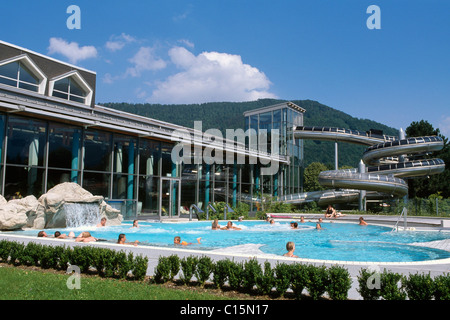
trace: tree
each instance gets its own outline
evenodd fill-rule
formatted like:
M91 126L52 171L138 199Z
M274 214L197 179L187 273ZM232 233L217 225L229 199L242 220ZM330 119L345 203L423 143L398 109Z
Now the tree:
M448 182L450 179L450 169L448 164L450 164L450 146L446 137L441 134L438 128L435 129L427 120L422 120L418 122L412 122L410 126L405 129L407 137L434 136L438 136L442 138L444 142L444 146L442 150L434 152L430 155L427 155L427 158L440 158L446 163L446 167L443 173L424 177L414 178L408 180L409 190L409 197L427 197L431 194L435 194L439 192L442 196L446 198L450 197L450 186Z
M324 189L319 183L318 179L320 172L328 170L328 169L323 163L317 162L313 162L305 169L304 174L304 189L306 192L311 191L325 190Z

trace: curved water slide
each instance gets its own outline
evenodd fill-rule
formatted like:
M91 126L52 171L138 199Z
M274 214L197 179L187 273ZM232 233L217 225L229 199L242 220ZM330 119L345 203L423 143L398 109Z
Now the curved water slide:
M425 159L417 160L416 158L431 152L441 150L444 144L442 138L435 136L399 139L395 137L372 132L364 132L346 129L329 127L314 127L300 126L295 128L294 135L296 139L327 140L358 144L368 146L362 157L359 168L353 169L322 171L319 176L319 182L322 186L344 190L327 190L286 196L281 200L293 203L301 203L311 201L316 201L320 204L342 202L354 202L359 196L359 190L369 191L367 198L379 198L381 194L388 194L401 197L407 194L408 188L406 181L401 178L424 176L443 172L446 164L440 159Z

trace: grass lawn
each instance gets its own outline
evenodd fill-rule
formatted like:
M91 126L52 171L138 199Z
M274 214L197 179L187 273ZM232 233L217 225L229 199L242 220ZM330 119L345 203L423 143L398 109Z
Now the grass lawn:
M70 275L51 271L33 270L29 268L24 268L14 267L4 264L0 264L0 300L207 300L230 299L230 297L204 292L196 288L180 286L180 289L169 288L162 285L155 284L151 284L147 281L139 282L102 278L98 276L91 276L81 275L80 289L68 289L67 284Z

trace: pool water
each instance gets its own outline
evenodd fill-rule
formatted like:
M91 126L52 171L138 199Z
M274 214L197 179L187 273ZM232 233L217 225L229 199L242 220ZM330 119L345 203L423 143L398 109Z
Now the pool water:
M73 230L77 236L82 231L88 231L95 237L116 243L119 233L125 233L128 243L139 239L140 245L173 247L173 237L180 236L182 240L193 244L182 248L201 250L212 250L233 253L268 254L280 256L286 252L286 243L291 240L296 245L295 254L301 258L327 260L381 262L405 262L420 261L450 258L450 252L424 247L409 245L411 243L450 239L450 232L437 232L411 231L391 232L391 228L371 225L367 226L360 226L355 223L322 223L322 230L315 230L315 222L299 223L299 229L291 229L289 221L272 224L262 221L255 221L233 222L243 230L211 230L211 221L180 223L139 222L139 228L132 228L132 221L124 221L121 226L112 226L100 228L92 227L58 230L65 234ZM37 231L26 230L21 233L36 235ZM54 230L48 229L46 234L53 234ZM201 244L197 244L198 237L201 237ZM221 221L220 225L225 226L226 222Z

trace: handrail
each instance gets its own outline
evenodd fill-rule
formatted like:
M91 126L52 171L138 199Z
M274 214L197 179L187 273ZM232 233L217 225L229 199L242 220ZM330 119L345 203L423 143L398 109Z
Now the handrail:
M206 220L209 220L209 211L211 208L214 213L218 212L217 211L212 205L213 204L209 203L208 204L206 208Z
M408 208L404 207L400 215L397 220L396 225L395 223L393 230L392 228L391 232L395 230L398 231L398 224L402 216L403 216L404 220L404 230L406 230L407 226L407 209Z
M192 221L192 216L193 210L194 208L197 212L197 219L198 217L198 213L203 213L203 212L197 205L193 204L192 204L189 209L189 221Z

